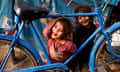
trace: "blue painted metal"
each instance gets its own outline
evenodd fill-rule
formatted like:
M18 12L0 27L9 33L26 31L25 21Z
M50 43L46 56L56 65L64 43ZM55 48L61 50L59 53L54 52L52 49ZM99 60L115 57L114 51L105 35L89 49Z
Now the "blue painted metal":
M38 66L26 68L18 70L14 70L10 72L33 72L37 71L50 69L57 68L61 68L67 71L68 70L70 69L65 65L62 63L52 63L54 64L50 64Z
M94 33L84 42L83 43L74 54L67 59L64 63L64 64L68 64L73 58L74 60L74 56L75 58L77 54L81 52L81 50L83 50L86 45L87 43L88 45L88 41L89 43L91 39L92 39L100 32L101 28L100 26L98 29L96 29Z
M117 22L113 24L107 31L109 33L110 31L110 33L114 31L115 30L120 28L120 22ZM114 56L120 59L120 55L117 55L112 48L112 47L107 48L110 49L108 51Z
M38 63L42 64L42 60L40 56L39 55L38 51L34 48L28 43L23 40L22 40L18 38L17 40L16 38L16 42L24 47L28 50L34 55L37 60L38 58ZM13 38L13 36L4 34L0 34L0 39L12 40Z
M70 60L79 53L90 40L101 30L103 31L101 32L105 35L103 35L98 39L93 48L90 59L90 64L89 64L91 72L94 72L95 70L94 61L95 53L97 49L99 44L101 43L104 38L106 38L106 39L108 42L110 48L110 52L115 56L119 58L120 58L119 56L118 56L114 53L110 44L109 37L107 33L110 32L111 32L115 29L119 27L120 27L120 23L117 23L115 24L110 28L106 31L103 25L104 24L102 18L100 11L96 8L96 10L98 12L84 13L77 14L64 12L64 14L51 14L47 16L47 18L58 17L64 16L68 17L83 16L93 16L97 15L100 26L95 32L95 33L92 34L81 46L75 54L74 54L63 63L65 64L58 63L45 65L32 67L30 68L22 69L19 71L31 71L44 70L46 69L59 67L64 69L67 70L68 70L68 66L67 68L66 64L69 63ZM9 53L8 51L8 56L7 56L5 61L2 67L1 66L1 71L3 70L11 52L15 43L16 42L17 42L29 49L35 56L39 61L41 63L42 63L41 58L40 58L38 53L37 52L34 48L30 47L31 46L22 40L16 38L20 37L19 36L19 34L20 34L23 27L23 23L19 30L15 35L15 37L7 36L2 34L1 36L0 34L0 38L4 38L13 40L13 41L10 48L11 49ZM33 24L30 24L31 29L37 41L39 41L38 43L42 49L48 61L48 63L52 63L51 62L48 56L44 46L43 45L41 39L39 39L39 37L36 31L35 32L35 28L31 25ZM117 5L119 1L120 0L112 0L111 3L112 4L113 4ZM57 3L58 3L57 1L59 0L54 1ZM59 10L57 11L61 13L63 13L59 11ZM32 0L33 2L36 0ZM83 0L86 1L88 0ZM19 70L14 70L17 71ZM94 6L96 7L96 5ZM65 7L64 9L66 9ZM65 10L61 10L63 11ZM94 1L95 3L95 0Z
M11 53L12 53L13 50L16 42L16 40L19 36L19 35L21 32L23 27L23 23L22 23L17 32L16 30L13 37L10 47L10 48L4 60L0 70L3 71L5 67L5 65L6 65Z
M45 17L47 18L60 17L64 16L66 17L70 17L83 16L96 16L98 14L96 12L93 12L89 13L76 13L78 14L73 13L61 14L50 14Z
M93 47L90 55L90 59L89 64L90 70L91 72L95 72L96 71L95 66L95 62L94 64L95 60L94 61L95 57L96 53L95 55L96 52L98 47L101 43L104 38L104 35L100 36L99 38L95 43Z
M103 36L102 34L95 43L93 47L90 55L90 59L89 64L90 70L91 72L95 72L96 68L95 70L95 63L94 65L96 52L98 48L101 43L105 38L104 34ZM105 31L109 33L110 33L119 28L120 28L120 22L118 22L114 24L109 28L107 28L109 29ZM111 54L112 52L113 56L120 58L120 55L116 55L112 49L110 48L111 49L110 52Z
M42 50L43 53L45 57L49 64L51 63L51 61L45 48L37 32L35 28L31 22L30 24L30 28L33 34L35 39L39 46L40 50Z

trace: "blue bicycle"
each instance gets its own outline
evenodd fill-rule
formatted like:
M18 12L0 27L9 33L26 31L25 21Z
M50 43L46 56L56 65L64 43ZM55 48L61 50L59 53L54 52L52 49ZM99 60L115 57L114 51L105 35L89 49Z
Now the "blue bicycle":
M55 69L55 71L65 72L70 70L68 69L70 69L68 65L77 55L85 46L89 41L95 37L97 37L93 46L90 57L89 66L89 70L92 72L115 72L115 68L111 67L114 66L116 66L117 70L120 70L119 65L120 61L120 54L119 50L120 46L120 38L119 40L120 34L120 22L115 23L106 29L104 25L103 16L102 18L101 8L97 7L95 0L93 0L94 5L95 3L95 8L93 12L87 13L80 13L76 14L72 13L68 14L55 14L49 15L47 10L39 7L33 6L24 2L23 0L17 0L19 1L15 3L15 5L14 9L17 16L16 17L16 24L15 28L13 28L15 31L14 35L7 35L3 33L10 29L1 29L2 32L4 32L0 34L0 72L6 71L21 72L29 72L40 71L40 72L44 71L48 71L52 69ZM50 60L46 50L34 26L31 21L42 17L46 18L51 17L49 18L56 17L60 17L62 16L70 17L81 16L96 16L98 20L99 28L97 28L93 34L79 47L77 51L64 62L62 63L51 63L51 60ZM27 24L28 24L32 32L44 55L48 62L48 64L44 65L42 60L40 56L38 51L29 44L20 38L20 35L23 29L23 27ZM20 5L21 4L23 5Z

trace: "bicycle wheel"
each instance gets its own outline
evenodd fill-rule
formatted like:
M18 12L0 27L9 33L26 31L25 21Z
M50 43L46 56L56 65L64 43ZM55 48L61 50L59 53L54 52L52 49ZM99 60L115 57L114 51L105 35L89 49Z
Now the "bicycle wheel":
M119 72L120 70L120 59L117 58L111 55L108 51L108 46L106 41L104 39L101 44L99 46L98 50L96 52L95 62L95 66L96 72ZM114 52L118 55L120 55L120 29L118 29L116 30L110 34L111 38L111 42L113 49Z
M23 46L19 45L21 44L16 43L16 46L15 44L14 49L10 56L6 65L4 69L4 71L8 71L7 72L12 70L24 68L28 67L37 66L38 64L37 60L35 58L29 50ZM6 55L9 49L11 41L10 40L0 39L0 68Z

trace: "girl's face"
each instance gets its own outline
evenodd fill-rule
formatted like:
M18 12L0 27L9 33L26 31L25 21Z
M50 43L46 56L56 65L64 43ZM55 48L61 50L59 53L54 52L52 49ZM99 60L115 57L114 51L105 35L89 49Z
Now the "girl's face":
M54 39L61 39L61 38L64 33L64 29L63 25L59 22L55 22L57 23L53 26L52 31L51 37Z
M78 19L79 24L82 24L80 25L87 27L85 26L89 26L90 18L91 17L85 16L79 16Z

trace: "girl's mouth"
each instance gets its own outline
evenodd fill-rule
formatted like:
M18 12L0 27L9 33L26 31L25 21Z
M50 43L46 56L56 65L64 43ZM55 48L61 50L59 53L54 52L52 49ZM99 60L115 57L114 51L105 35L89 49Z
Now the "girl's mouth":
M54 36L57 36L56 32L55 34L54 32Z
M56 36L58 36L56 35L58 34L53 32L53 35Z

